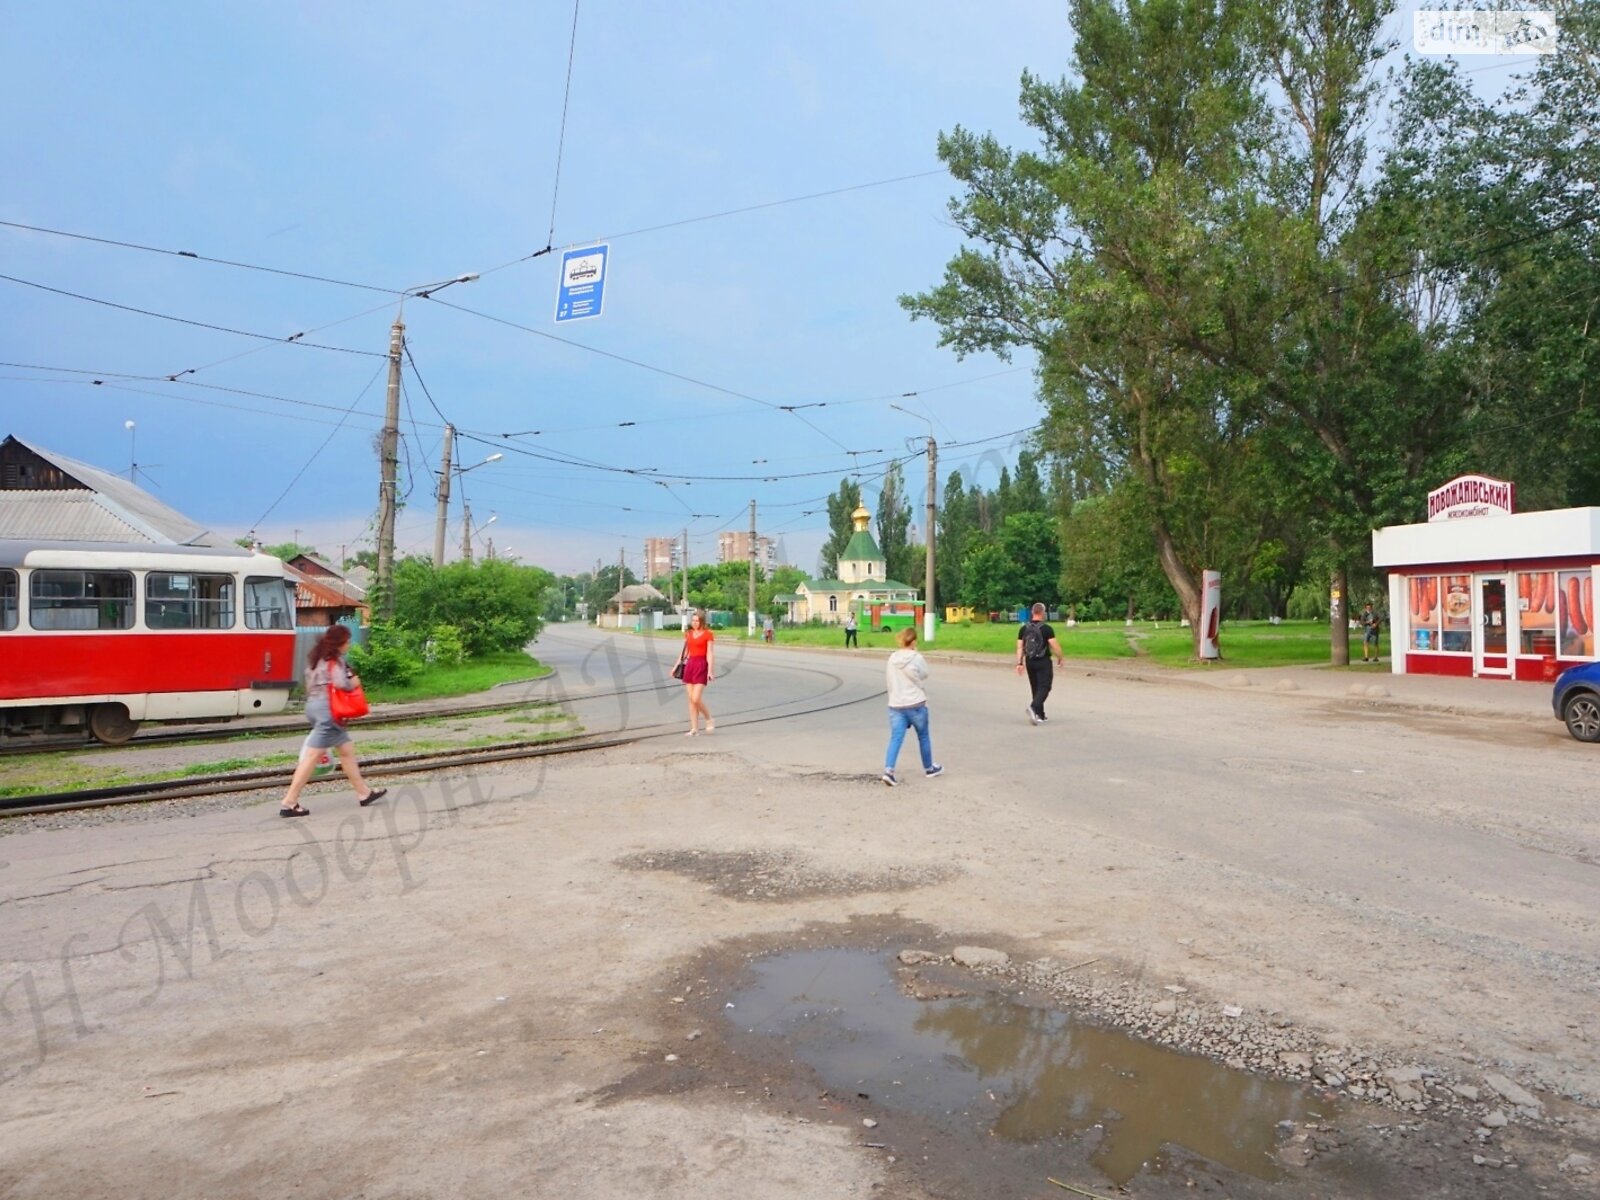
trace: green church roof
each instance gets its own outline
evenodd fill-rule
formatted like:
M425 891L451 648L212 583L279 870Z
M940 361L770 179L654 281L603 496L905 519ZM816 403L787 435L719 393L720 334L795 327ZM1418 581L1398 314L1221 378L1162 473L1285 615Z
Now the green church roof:
M869 532L858 529L838 556L838 561L879 561L885 557Z

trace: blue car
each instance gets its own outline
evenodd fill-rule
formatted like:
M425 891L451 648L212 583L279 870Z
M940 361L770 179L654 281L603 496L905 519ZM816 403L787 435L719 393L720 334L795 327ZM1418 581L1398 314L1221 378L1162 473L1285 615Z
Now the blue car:
M1589 743L1600 742L1600 661L1572 667L1561 673L1555 684L1552 700L1555 715L1565 723L1570 734L1577 740Z

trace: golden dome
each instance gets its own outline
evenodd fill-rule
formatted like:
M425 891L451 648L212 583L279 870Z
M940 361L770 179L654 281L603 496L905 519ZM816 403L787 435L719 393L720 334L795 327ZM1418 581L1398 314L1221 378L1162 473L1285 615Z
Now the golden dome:
M866 532L870 521L871 513L864 505L860 505L850 514L856 532Z

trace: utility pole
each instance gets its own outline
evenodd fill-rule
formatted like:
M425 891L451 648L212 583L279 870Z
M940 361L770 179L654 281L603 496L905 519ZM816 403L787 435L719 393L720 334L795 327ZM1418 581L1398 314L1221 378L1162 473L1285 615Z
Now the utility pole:
M622 614L623 602L621 595L625 582L625 547L619 547L619 560L617 612L617 627L620 631L622 625Z
M377 582L379 615L386 619L392 617L394 611L393 578L398 463L397 459L401 366L404 326L398 313L391 329L385 423L381 435Z
M447 517L450 492L451 461L454 432L453 426L446 424L443 438L443 454L438 491L438 497L433 559L435 569L441 569L444 564Z
M935 640L936 620L935 576L935 527L936 515L937 445L930 428L927 444L928 472L926 515L926 535L924 642L931 643Z
M748 632L751 637L755 636L756 622L755 608L756 604L756 569L757 549L756 502L753 498L750 503L749 562L748 606Z
M682 596L683 600L683 612L685 616L685 628L687 628L687 616L689 605L688 597L689 577L689 546L688 531L686 526L683 530L682 552L683 578Z
M470 564L473 560L473 550L471 537L472 529L472 522L469 504L463 486L463 495L462 500L463 508L462 547L463 559Z

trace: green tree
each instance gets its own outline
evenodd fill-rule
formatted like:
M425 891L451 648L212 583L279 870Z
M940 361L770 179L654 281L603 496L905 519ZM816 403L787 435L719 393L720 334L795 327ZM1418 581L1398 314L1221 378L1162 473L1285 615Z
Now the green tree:
M936 599L942 604L954 605L962 602L962 561L976 528L975 506L963 483L961 474L958 469L947 476L941 505L937 514L936 573Z
M1043 478L1040 469L1040 456L1025 448L1019 452L1016 472L1011 485L1010 510L1019 513L1045 513L1049 508Z
M909 566L908 531L911 513L910 506L906 498L901 465L895 460L887 468L881 482L875 517L878 544L885 557L887 578L903 582Z
M996 538L981 534L974 539L963 561L961 602L981 612L995 611L1005 608L1018 590L1014 565Z
M426 635L437 625L453 626L459 632L462 646L468 655L520 650L535 638L542 626L545 594L555 581L550 573L537 567L520 566L501 560L451 563L437 570L428 560L412 557L398 563L395 573L395 626L408 633Z
M841 480L838 490L827 499L830 535L821 552L821 570L823 578L837 578L838 557L848 543L854 528L850 515L861 506L861 491L859 483L852 479L846 478Z
M1061 551L1060 532L1055 519L1045 513L1023 511L1007 517L1000 536L1000 544L1010 564L1009 580L1014 592L1007 596L1007 605L1043 602L1052 608L1058 599L1061 575Z

